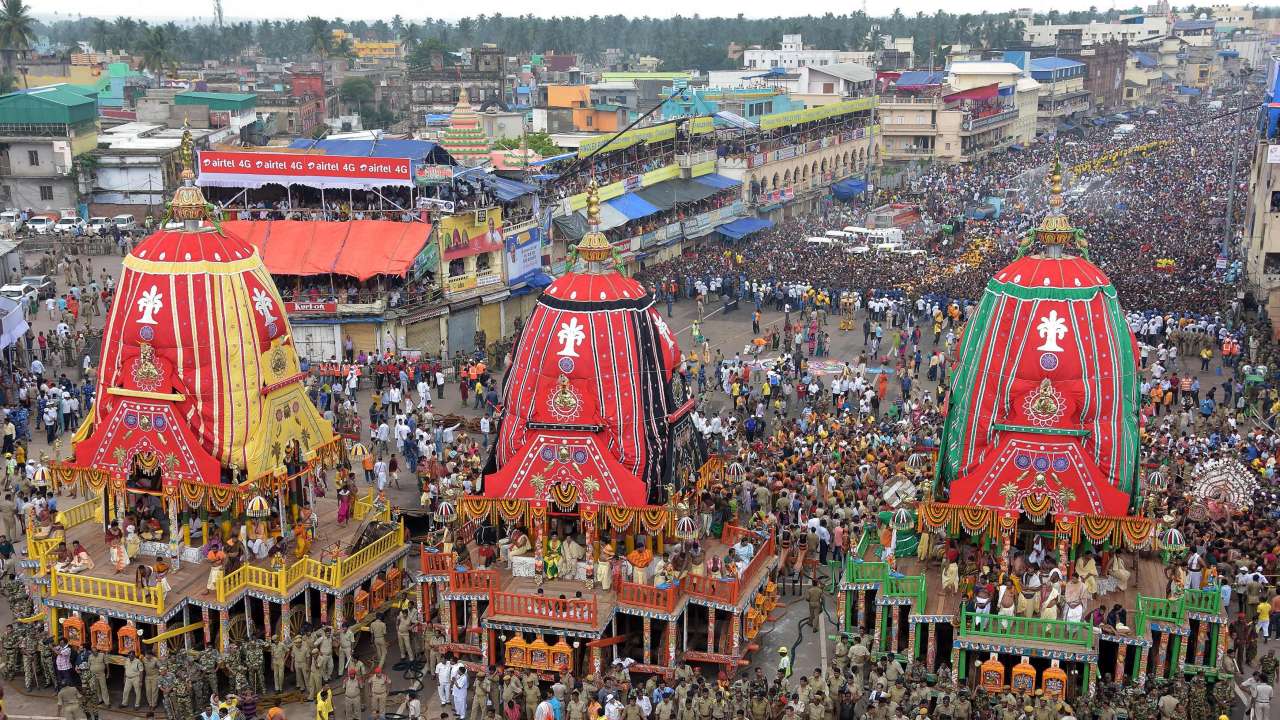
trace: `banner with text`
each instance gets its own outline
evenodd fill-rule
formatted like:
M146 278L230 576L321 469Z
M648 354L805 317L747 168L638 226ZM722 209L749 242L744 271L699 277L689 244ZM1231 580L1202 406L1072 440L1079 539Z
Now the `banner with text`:
M542 269L541 227L531 226L506 237L505 256L508 284L514 286L527 281Z
M877 104L879 97L867 97L799 110L764 115L759 118L759 125L761 130L767 130L772 129L831 118L846 114L869 110Z
M585 157L598 149L603 148L602 152L611 152L635 145L641 142L650 143L674 139L676 135L676 125L673 121L659 125L631 130L617 134L610 134L583 140L578 149L578 157Z
M409 158L385 158L264 152L200 151L198 161L198 185L240 188L259 188L267 184L298 185L319 188L370 189L389 186L412 186L411 162Z
M484 210L466 212L442 218L438 226L439 240L441 255L446 263L458 259L490 252L503 250L504 244L502 218L502 209L497 207Z

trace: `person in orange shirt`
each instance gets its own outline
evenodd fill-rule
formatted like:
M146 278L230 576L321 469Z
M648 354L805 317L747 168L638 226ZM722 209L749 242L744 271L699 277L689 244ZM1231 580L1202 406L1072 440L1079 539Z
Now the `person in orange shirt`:
M210 566L206 589L203 594L208 595L215 589L223 574L223 569L226 559L226 555L221 549L220 545L215 541L206 556Z
M366 453L362 459L362 465L364 472L366 482L372 485L374 481L373 475L374 461L372 454Z

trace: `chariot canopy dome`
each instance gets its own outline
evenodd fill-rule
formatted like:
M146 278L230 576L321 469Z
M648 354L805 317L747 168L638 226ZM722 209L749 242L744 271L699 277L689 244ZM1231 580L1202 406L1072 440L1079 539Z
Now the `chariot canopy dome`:
M169 207L169 218L184 222L182 229L157 231L138 244L123 262L123 272L105 322L98 397L92 413L73 438L73 467L128 475L137 457L157 460L166 481L185 480L213 484L225 481L224 470L245 481L284 473L287 453L295 450L303 461L334 444L333 430L307 397L283 301L254 246L220 228L194 180L191 168L192 145L189 131L183 140L184 180Z
M1087 242L1062 213L1061 170L1055 163L1049 213L1022 245L1017 259L993 276L965 330L943 435L937 475L950 503L1012 509L1040 518L1050 514L1126 515L1136 500L1139 456L1137 352L1135 342L1109 278L1089 260ZM1032 253L1036 240L1045 247Z
M637 507L665 502L665 486L671 475L673 413L677 410L670 377L681 361L675 334L655 308L654 298L640 283L621 274L611 263L612 245L598 229L599 203L594 182L588 193L588 216L591 229L575 248L576 266L545 289L518 339L503 391L504 415L484 483L484 497Z

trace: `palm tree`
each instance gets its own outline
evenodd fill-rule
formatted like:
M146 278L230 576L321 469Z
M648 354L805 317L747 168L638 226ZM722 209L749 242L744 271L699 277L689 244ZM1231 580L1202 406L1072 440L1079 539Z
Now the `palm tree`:
M323 57L327 56L332 48L333 40L333 35L330 30L328 22L322 18L315 16L311 16L306 19L305 25L310 49Z
M402 42L404 46L406 55L411 52L421 39L421 32L419 27L416 23L410 22L404 27L402 35Z
M4 0L0 5L0 52L3 56L5 70L9 74L14 66L15 54L24 53L29 49L36 38L33 19L30 15L30 8L21 0Z
M163 26L146 27L141 44L142 68L151 71L161 78L174 64L172 40L168 31Z

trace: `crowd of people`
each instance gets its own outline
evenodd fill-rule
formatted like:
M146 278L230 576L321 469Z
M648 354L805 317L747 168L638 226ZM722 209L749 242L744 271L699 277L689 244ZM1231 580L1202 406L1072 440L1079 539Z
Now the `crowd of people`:
M692 497L702 536L719 538L729 524L777 534L780 576L803 577L852 554L891 559L908 534L895 532L885 490L918 500L930 493L925 469L939 442L957 341L987 282L1044 213L1042 170L1056 158L1070 168L1129 145L1169 139L1157 148L1098 164L1071 180L1067 213L1088 239L1092 258L1113 279L1140 345L1141 407L1145 478L1144 512L1185 537L1187 551L1168 562L1164 595L1174 597L1189 588L1218 591L1231 618L1222 673L1233 675L1257 720L1268 710L1278 663L1263 643L1276 633L1269 616L1279 606L1280 500L1274 489L1280 456L1278 351L1266 312L1238 299L1217 260L1236 251L1219 222L1232 183L1223 160L1244 137L1198 108L1166 108L1135 119L1135 132L1119 141L1104 127L962 165L929 167L902 189L788 221L740 245L646 268L641 278L667 303L699 303L699 319L717 294L731 294L756 310L752 321L762 342L730 355L699 341L679 370L682 391L703 398L694 422L709 444L742 471ZM386 697L386 622L372 632L374 658L362 662L346 629L306 630L288 647L253 641L230 659L198 657L195 674L155 670L171 714L252 717L251 709L203 699L219 690L218 663L250 699L266 689L261 673L269 662L278 686L288 660L320 720L385 715L392 706L411 720L423 718L434 682L443 720L567 720L831 720L929 718L936 720L1155 717L1214 718L1235 702L1231 684L1203 676L1142 684L1102 674L1097 695L1070 694L1066 700L987 694L954 678L946 652L935 667L873 655L868 632L840 638L832 661L803 676L794 672L793 646L782 646L777 666L713 679L680 662L666 676L633 674L626 663L581 678L566 673L549 682L512 669L466 667L438 647L432 608L422 608L429 624L415 627L413 611L399 613L400 656L435 668L396 699ZM382 493L408 475L416 478L420 506L434 512L443 498L480 488L484 459L500 418L499 381L509 357L473 358L425 350L414 357L358 355L347 338L344 357L311 366L310 397L339 430L370 443L369 453L339 483L349 498L362 482ZM1077 557L1069 577L1054 576L1053 548L1028 546L1003 578L993 550L953 547L926 534L917 538L921 558L938 558L959 610L1071 620L1117 630L1128 622L1103 600L1126 581L1134 558L1118 551ZM27 454L21 441L54 409L55 437L92 403L92 377L63 382L35 359L6 378L5 452ZM912 240L926 255L853 254L796 241L824 229L860 224L867 209L890 200L917 202L930 222ZM444 530L432 540L444 550L471 548L480 565L494 559L481 548L502 545L507 559L529 553L527 536L457 537ZM1199 495L1208 462L1227 460L1245 469L1242 498ZM36 491L16 482L0 503L0 551L22 531L5 524ZM641 172L649 157L643 145L602 159L604 179ZM960 220L974 204L992 196L1009 199L996 218ZM676 581L692 559L665 558L650 582ZM438 413L438 402L456 391L477 418ZM809 580L810 621L835 605ZM747 563L755 547L736 541L716 562ZM556 536L555 564L578 557L580 542ZM77 692L59 693L61 707L81 708ZM977 578L970 593L954 582L962 572ZM781 311L781 321L762 327L762 310ZM84 399L79 408L61 404L74 389ZM43 494L44 514L56 514L56 499ZM97 692L92 671L79 686Z

